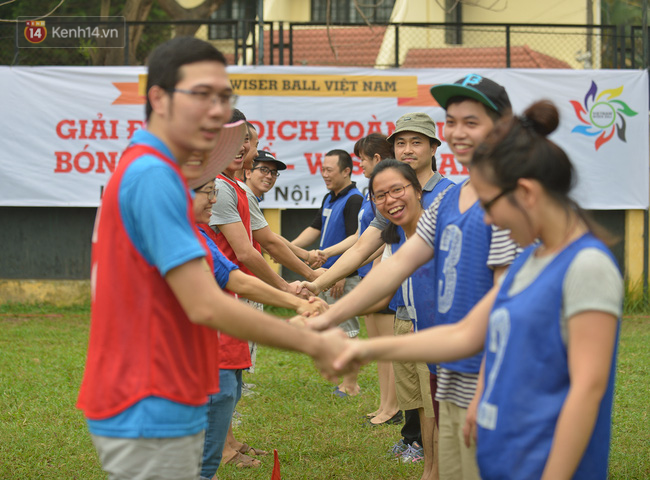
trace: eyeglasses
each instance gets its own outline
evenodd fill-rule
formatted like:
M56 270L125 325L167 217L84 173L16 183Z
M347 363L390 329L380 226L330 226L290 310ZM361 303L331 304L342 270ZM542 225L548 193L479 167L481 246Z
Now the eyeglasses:
M404 196L406 188L413 184L408 184L403 186L397 186L390 189L389 191L372 196L372 200L375 204L379 204L383 203L386 199L387 195L388 195L394 199L400 198L400 197Z
M481 206L485 212L485 213L490 214L491 209L498 200L507 194L510 193L516 189L514 188L508 188L504 189L498 194L490 200L484 203L480 202Z
M199 193L206 194L209 201L216 199L218 194L218 190L214 189L212 189L208 191L201 190L197 191L194 192L197 194Z
M277 169L269 169L268 167L264 166L258 166L260 167L255 167L250 170L258 170L265 176L270 174L275 177L279 177L281 175L280 174Z
M206 107L210 107L219 103L223 106L229 106L230 108L234 108L239 97L238 95L230 93L219 93L209 90L190 90L174 88L174 89L167 90L172 93L176 92L189 95L196 99L197 102Z

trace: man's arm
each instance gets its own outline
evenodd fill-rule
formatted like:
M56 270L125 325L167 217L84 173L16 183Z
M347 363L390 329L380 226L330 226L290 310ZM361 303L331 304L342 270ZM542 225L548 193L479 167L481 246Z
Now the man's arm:
M290 287L288 283L272 270L260 253L255 249L251 243L246 230L242 222L233 223L218 225L219 231L224 235L234 252L238 261L247 267L256 277L270 285L283 291L289 291Z
M327 303L320 299L310 303L308 300L299 298L286 292L280 291L263 282L257 278L246 274L237 269L230 272L226 289L250 300L268 305L296 310L300 314L313 314L322 312L328 308Z
M302 276L308 280L313 281L317 276L314 271L302 262L290 249L285 243L281 241L274 232L267 225L266 227L253 231L253 236L268 253L277 261L294 272Z
M322 275L313 282L309 283L303 283L304 287L317 294L328 288L339 280L346 277L359 268L366 260L371 255L385 243L381 238L381 231L371 225L358 239L354 245L350 248Z
M331 306L329 310L322 315L307 322L310 327L317 329L324 329L333 327L361 312L366 311L378 301L394 293L408 276L433 257L433 251L421 237L414 235L405 242L394 255L373 268L365 278L350 292ZM316 280L317 283L327 272Z
M303 248L310 245L315 241L319 239L321 231L311 226L309 226L302 231L291 243L299 247Z
M295 245L281 235L276 234L279 240L283 242L297 257L304 261L313 268L319 268L327 259L321 254L319 250L314 250L308 251L301 247Z
M164 277L191 322L222 331L227 334L240 339L249 340L272 347L302 352L313 357L317 367L333 380L331 365L336 355L344 345L334 349L315 332L297 328L278 319L248 306L222 291L217 285L207 263L204 258L197 258L170 270ZM328 334L330 338L335 335L342 338L346 335L340 331Z
M354 245L357 241L359 237L358 229L354 234L350 235L340 242L336 244L322 250L322 253L328 258L333 256L340 255L346 251Z

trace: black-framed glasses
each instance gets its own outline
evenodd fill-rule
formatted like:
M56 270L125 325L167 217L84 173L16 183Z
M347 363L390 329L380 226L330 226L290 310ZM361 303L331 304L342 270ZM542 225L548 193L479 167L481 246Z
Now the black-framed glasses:
M174 88L167 91L172 92L176 92L189 95L196 99L198 103L200 103L205 106L213 106L219 103L223 106L227 106L234 108L239 97L238 95L231 93L220 93L209 90L191 90Z
M504 189L498 194L490 200L484 203L480 202L481 206L485 212L485 213L490 214L490 210L499 199L515 190L515 188L508 188Z
M279 177L280 175L279 171L276 169L269 169L268 167L264 166L258 166L260 167L255 167L250 170L258 170L265 176L270 174L275 177Z
M404 196L406 188L413 185L411 184L400 186L396 186L392 188L386 192L376 195L372 194L372 201L376 204L382 204L386 199L388 195L394 199L400 198L400 197Z
M213 188L214 189L208 190L210 191L202 190L195 191L195 193L199 193L206 194L209 201L216 199L218 194L218 190Z

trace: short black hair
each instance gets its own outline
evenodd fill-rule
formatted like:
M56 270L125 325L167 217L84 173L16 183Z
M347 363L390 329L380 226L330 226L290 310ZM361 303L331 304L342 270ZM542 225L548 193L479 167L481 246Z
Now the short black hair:
M234 123L242 120L247 122L248 123L245 115L240 110L235 108L232 111L231 117L228 123Z
M207 42L194 37L176 37L156 47L149 56L147 62L148 66L147 85L146 90L147 94L152 86L158 86L167 91L173 90L181 79L179 73L180 68L184 65L203 61L215 61L226 66L227 62L223 54L211 44ZM146 94L146 116L148 120L152 112L152 107Z
M327 152L325 156L338 156L338 166L340 171L343 172L346 168L350 168L350 174L352 173L353 167L353 162L351 157L349 153L344 150L340 149L335 149Z

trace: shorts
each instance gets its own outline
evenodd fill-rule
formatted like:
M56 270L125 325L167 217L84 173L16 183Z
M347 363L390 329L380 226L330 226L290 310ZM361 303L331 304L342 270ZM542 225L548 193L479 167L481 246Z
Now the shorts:
M195 480L199 478L201 461L204 445L204 430L194 435L170 438L120 438L91 435L93 443L98 453L103 470L107 473L109 480L144 480L152 478L164 480Z
M434 418L435 414L432 401L431 401L430 378L430 372L426 363L420 362L393 362L396 390L398 405L401 410L407 410L423 408L426 417ZM403 320L395 318L394 329L395 336L400 335L411 334L413 323L409 320Z

